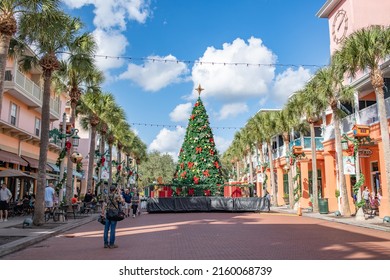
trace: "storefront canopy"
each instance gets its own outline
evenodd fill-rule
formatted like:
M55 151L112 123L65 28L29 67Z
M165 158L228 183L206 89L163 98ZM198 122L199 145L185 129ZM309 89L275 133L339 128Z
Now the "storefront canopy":
M22 158L29 163L29 164L31 168L35 168L38 169L39 167L39 160L35 159L25 156L22 155Z
M17 164L23 166L27 166L28 164L25 160L16 154L2 150L0 150L0 161L2 161L10 163Z
M35 179L34 177L23 172L19 170L13 169L5 169L7 170L0 171L0 177L13 177L24 178L28 178Z

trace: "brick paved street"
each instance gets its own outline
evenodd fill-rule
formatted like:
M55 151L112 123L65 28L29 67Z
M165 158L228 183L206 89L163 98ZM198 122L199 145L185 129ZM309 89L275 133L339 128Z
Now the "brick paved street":
M103 226L96 221L91 222L59 235L33 245L28 248L3 257L2 259L14 259L18 260L27 259L81 260L114 259L124 260L129 259L160 259L164 260L177 259L185 260L194 259L233 259L242 260L249 259L284 260L295 259L299 260L308 259L346 260L357 259L390 259L390 234L387 232L341 224L312 218L280 213L184 213L178 214L171 213L167 214L144 214L134 219L128 218L118 223L117 234L118 249L103 249Z

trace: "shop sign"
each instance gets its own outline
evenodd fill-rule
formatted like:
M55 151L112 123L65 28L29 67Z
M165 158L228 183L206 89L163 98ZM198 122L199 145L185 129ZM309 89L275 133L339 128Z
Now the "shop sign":
M359 157L366 158L371 156L372 155L372 151L369 149L359 149L358 152L359 153Z

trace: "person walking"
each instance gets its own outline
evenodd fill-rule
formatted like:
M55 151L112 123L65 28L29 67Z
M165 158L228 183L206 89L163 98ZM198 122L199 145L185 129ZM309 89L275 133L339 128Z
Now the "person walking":
M124 205L126 217L129 217L130 215L130 208L132 196L129 189L127 188L122 194L124 201Z
M52 183L50 183L46 186L45 191L45 207L50 209L51 211L54 206L55 192L55 191Z
M367 186L365 186L365 188L363 192L362 193L362 197L365 201L366 205L369 206L370 202L370 192Z
M104 248L118 248L118 246L115 242L115 237L117 221L111 220L108 219L107 215L107 211L110 209L115 210L119 208L121 203L123 202L123 197L119 194L115 185L111 185L109 193L105 196L103 205L102 210L102 216L106 216L106 221L105 223L103 239L104 239ZM110 231L110 237L108 240L108 234Z
M136 214L137 214L138 206L140 201L139 194L137 191L132 197L131 201L133 213L132 217L135 218Z
M11 191L7 188L6 184L3 183L0 190L0 222L7 222L8 220L8 214L9 204L12 197L12 195ZM4 221L3 218L3 211L4 213Z

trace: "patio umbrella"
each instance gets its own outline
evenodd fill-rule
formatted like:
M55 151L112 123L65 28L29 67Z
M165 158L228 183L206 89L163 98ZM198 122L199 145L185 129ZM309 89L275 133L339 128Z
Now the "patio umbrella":
M0 177L11 177L26 178L30 178L35 179L34 177L23 172L19 170L13 169L5 169L7 170L0 171Z

